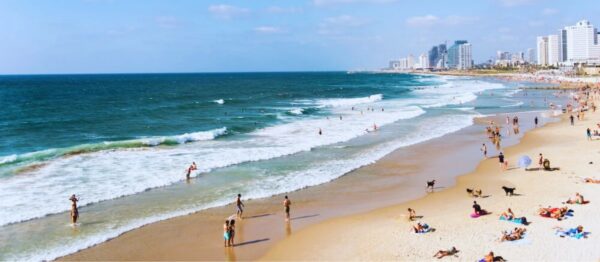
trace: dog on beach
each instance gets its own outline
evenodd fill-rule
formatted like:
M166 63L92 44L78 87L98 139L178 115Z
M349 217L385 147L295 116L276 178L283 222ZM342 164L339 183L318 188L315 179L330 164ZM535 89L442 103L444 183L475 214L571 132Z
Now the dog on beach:
M427 187L428 191L430 189L432 192L434 189L434 185L436 180L431 180L433 181L427 181Z
M514 194L514 192L516 188L511 188L504 186L502 186L502 188L505 192L506 196L510 196L508 195L513 196Z
M471 197L481 197L482 195L482 190L480 189L478 190L467 188L466 191Z

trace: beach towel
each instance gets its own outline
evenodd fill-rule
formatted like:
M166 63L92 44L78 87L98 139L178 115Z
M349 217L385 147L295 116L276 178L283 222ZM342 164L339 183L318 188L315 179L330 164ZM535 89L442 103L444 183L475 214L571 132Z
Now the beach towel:
M591 233L589 232L577 232L577 228L571 228L570 230L564 231L558 228L555 234L561 237L571 237L577 239L585 238Z
M500 216L499 220L507 221L519 224L525 224L523 220L523 218L516 218L510 219L510 220L505 218L504 216Z
M481 216L482 215L475 213L470 214L470 217L473 218L477 218Z

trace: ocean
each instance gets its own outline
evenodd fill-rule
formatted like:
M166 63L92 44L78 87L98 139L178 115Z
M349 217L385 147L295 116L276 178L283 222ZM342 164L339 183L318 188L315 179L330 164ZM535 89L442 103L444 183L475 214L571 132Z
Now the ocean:
M543 90L524 94L518 87L529 83L510 83L484 78L399 74L325 72L321 73L240 73L0 76L0 229L0 260L35 260L52 259L104 241L132 229L161 220L227 204L240 192L246 199L266 197L328 182L362 166L370 164L397 149L451 133L471 125L474 117L495 113L544 110L552 100L552 94ZM81 222L75 229L69 224L70 194L79 195ZM194 161L198 166L190 181L185 180L186 169Z

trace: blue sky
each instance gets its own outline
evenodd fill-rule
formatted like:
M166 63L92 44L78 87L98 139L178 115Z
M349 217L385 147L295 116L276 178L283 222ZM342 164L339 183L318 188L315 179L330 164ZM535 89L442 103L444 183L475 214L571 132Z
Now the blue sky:
M596 26L600 25L600 4L596 1L513 0L447 1L417 0L228 0L219 1L91 0L55 0L51 1L1 0L0 8L0 74L110 73L121 72L221 72L244 71L302 71L374 69L386 66L388 60L412 54L416 56L441 42L465 39L472 43L475 62L481 62L495 55L496 50L519 51L534 47L536 35L555 33L560 28L587 17Z

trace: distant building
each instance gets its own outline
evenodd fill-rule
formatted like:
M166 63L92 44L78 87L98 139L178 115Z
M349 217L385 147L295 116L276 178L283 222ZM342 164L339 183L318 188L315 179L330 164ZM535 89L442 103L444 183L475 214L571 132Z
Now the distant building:
M467 44L467 40L456 40L452 46L448 49L448 57L447 64L448 68L454 68L454 69L458 68L459 64L459 50L461 45L466 44Z
M560 61L560 39L558 35L548 35L547 38L547 63L548 65L557 66Z
M598 32L588 20L582 20L573 26L568 26L564 28L566 40L566 57L565 61L574 62L586 62L590 60L600 60L600 46L598 42Z
M470 69L473 67L472 52L472 45L469 43L464 43L459 45L458 50L458 63L457 68L462 70L466 69Z
M531 48L528 48L527 51L526 62L528 62L530 64L536 64L536 56L535 49Z
M428 55L424 53L419 56L419 67L417 68L427 69L425 68L430 68Z
M537 51L537 64L543 66L547 66L548 64L548 37L546 36L538 36L537 39L536 47Z

